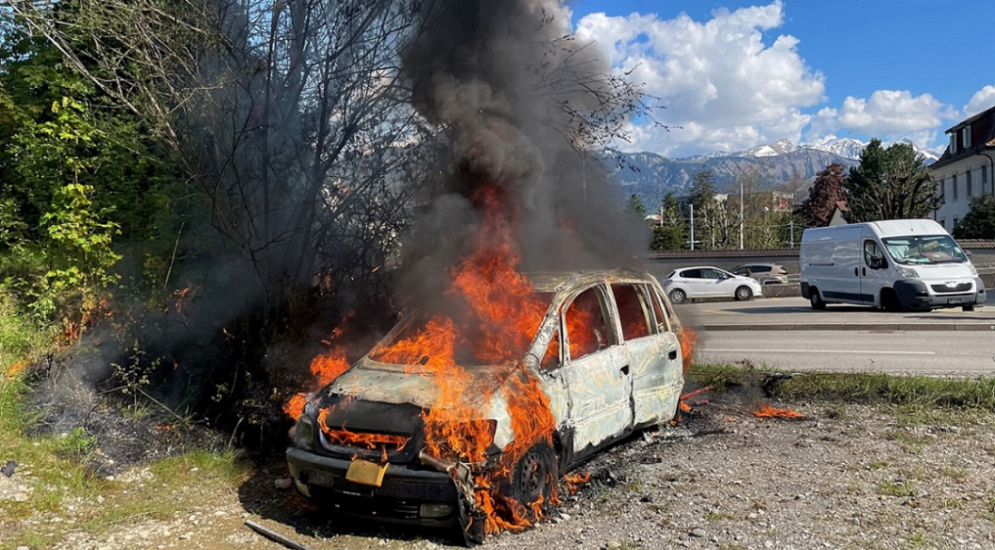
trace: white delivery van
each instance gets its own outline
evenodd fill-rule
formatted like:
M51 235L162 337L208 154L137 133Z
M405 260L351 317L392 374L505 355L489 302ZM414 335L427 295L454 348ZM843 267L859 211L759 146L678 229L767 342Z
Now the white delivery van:
M814 309L824 309L828 303L860 304L892 310L905 309L929 309L959 306L969 312L986 301L985 285L965 253L940 224L929 219L910 219L858 223L831 227L807 229L803 234L800 252L801 292Z

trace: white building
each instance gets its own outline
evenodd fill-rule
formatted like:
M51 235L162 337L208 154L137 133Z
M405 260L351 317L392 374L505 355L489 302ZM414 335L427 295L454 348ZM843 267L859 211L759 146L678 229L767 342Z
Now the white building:
M970 198L986 194L995 194L995 186L993 180L995 173L995 106L985 111L960 122L946 131L949 136L949 144L944 153L930 168L938 184L938 190L942 204L934 213L934 219L952 233L954 226L969 212Z

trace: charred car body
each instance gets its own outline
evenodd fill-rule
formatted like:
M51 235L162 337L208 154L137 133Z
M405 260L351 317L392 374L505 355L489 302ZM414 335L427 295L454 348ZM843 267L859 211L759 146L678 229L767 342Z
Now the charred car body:
M403 362L389 352L421 339L428 318L417 314L409 315L365 356L311 398L295 426L287 457L296 490L317 504L343 513L430 526L461 526L468 542L477 542L494 528L522 526L514 517L499 518L502 500L517 504L510 516L525 513L535 519L555 500L559 474L603 448L641 428L668 421L675 415L684 381L679 321L658 282L650 275L626 270L528 275L532 302L541 305L533 333L525 335L517 360L493 364L455 352L460 376L451 371L440 376L429 371L433 357L408 354ZM471 405L440 426L432 414L451 406L444 394L458 394L460 403ZM461 448L457 438L478 438L479 453Z

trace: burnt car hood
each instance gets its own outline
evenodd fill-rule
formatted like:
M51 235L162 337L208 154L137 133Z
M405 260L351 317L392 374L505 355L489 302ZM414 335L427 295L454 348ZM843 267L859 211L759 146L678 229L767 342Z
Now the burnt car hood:
M354 429L385 427L381 419L371 418L369 406L375 404L375 408L390 416L400 413L406 416L418 416L416 412L430 408L438 401L440 394L439 384L432 375L405 371L405 366L380 363L364 357L320 392L317 408L332 407L334 411L329 421ZM505 397L500 390L502 380L515 367L504 365L472 367L473 383L466 391L472 393L471 402L479 407L479 418L495 420L497 424L493 442L501 448L513 439ZM420 420L400 431L418 431ZM395 409L391 413L385 409Z

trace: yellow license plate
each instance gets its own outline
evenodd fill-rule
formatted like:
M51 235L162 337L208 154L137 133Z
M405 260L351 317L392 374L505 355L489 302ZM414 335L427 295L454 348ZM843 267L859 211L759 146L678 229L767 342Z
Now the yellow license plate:
M350 465L346 474L346 480L364 485L376 487L381 487L384 475L390 463L387 463L382 465L363 460L354 460Z

